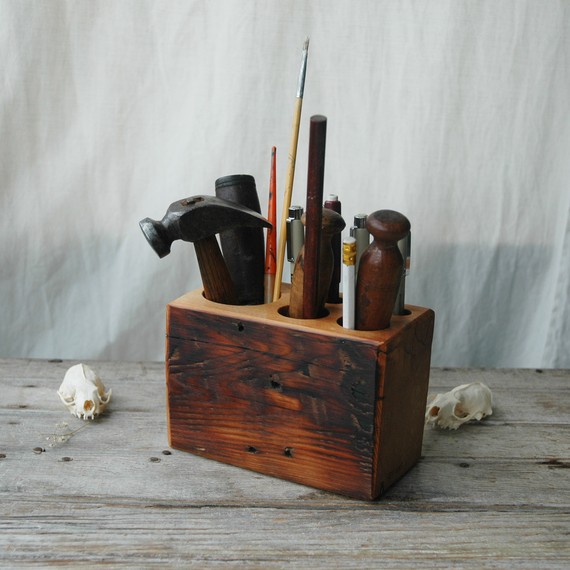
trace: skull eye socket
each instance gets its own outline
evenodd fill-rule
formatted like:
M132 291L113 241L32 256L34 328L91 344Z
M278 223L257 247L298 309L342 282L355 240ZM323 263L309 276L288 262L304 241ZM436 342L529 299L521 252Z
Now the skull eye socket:
M433 417L439 416L438 415L441 409L437 406L433 406L429 411L429 415Z
M461 403L459 403L455 406L454 411L454 415L458 418L462 419L467 417L469 414L467 410L463 407Z
M85 411L87 411L91 410L94 406L94 405L93 401L89 400L86 400L83 407Z

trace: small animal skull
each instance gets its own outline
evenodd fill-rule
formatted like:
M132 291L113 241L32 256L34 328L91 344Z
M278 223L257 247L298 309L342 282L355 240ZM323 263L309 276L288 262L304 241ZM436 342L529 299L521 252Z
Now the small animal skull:
M478 421L487 416L492 414L492 392L484 383L477 382L461 385L444 394L437 394L433 400L426 406L425 423L448 429L457 429L464 423L474 419Z
M58 391L59 396L70 412L79 418L88 419L93 419L104 411L111 398L112 389L106 392L105 387L100 379L96 374L89 366L82 364L77 364L68 369L65 375L62 383Z

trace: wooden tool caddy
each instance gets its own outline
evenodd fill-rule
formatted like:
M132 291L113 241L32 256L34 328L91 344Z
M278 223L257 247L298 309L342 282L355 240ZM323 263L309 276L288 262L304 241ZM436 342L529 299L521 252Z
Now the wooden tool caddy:
M342 315L342 305L326 305L328 315L318 319L292 319L287 316L290 289L284 284L282 298L275 303L253 306L224 305L205 300L201 290L188 293L167 306L167 402L170 445L175 448L251 470L325 490L367 500L375 499L410 469L420 457L428 386L434 314L430 309L406 305L409 315L393 317L390 328L378 331L345 330L339 323Z

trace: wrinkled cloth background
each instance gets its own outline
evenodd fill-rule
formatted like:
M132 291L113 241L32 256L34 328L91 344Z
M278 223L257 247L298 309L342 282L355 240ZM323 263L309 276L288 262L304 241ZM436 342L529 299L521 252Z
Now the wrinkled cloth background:
M213 194L216 177L244 172L255 176L262 208L266 213L271 145L277 146L279 207L283 191L302 44L310 36L309 61L292 204L305 205L309 117L315 113L328 116L325 194L338 193L349 226L354 214L388 208L403 212L412 222L412 268L407 284L407 302L432 308L437 312L432 364L439 366L523 367L570 367L570 3L563 1L296 1L1 1L0 6L0 215L0 356L85 359L163 360L166 303L201 285L192 245L178 241L169 256L160 260L145 241L137 222L145 217L161 218L171 201L197 194Z

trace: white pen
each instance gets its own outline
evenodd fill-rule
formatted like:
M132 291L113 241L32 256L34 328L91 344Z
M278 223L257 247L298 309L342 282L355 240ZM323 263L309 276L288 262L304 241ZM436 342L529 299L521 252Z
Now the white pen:
M343 241L343 259L342 274L343 296L342 300L343 306L343 316L342 320L344 328L351 329L355 329L355 273L356 251L356 239L353 237L346 237Z

